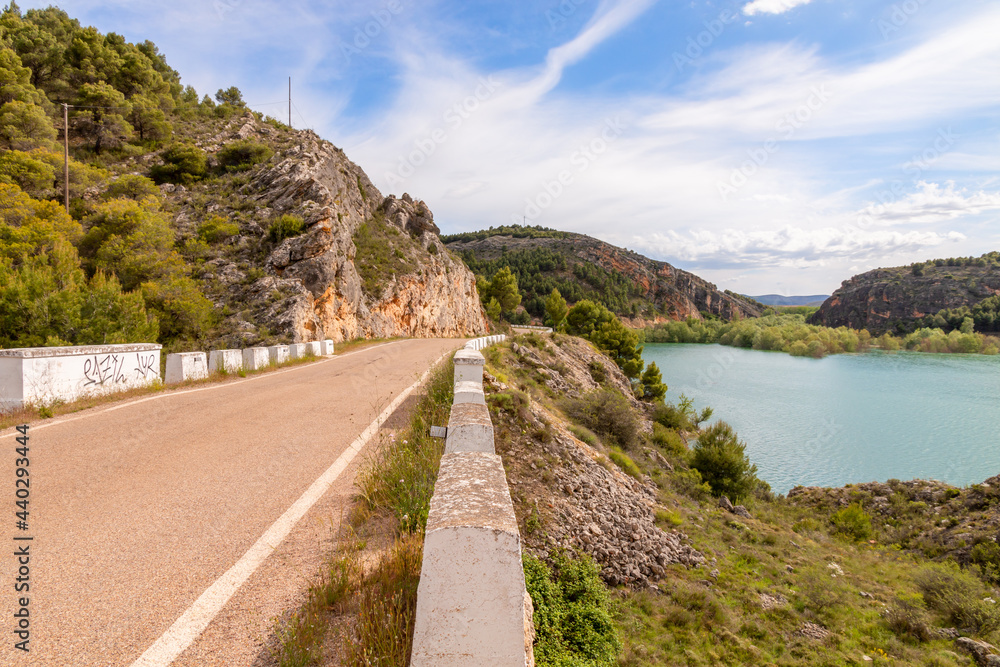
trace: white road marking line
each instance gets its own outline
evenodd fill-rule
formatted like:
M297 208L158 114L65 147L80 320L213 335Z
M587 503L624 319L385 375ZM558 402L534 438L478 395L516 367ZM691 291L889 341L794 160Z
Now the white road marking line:
M430 373L450 352L446 352L412 385L395 398L361 434L349 445L347 449L257 541L240 560L210 586L174 623L166 632L133 663L131 667L164 667L170 664L197 639L232 596L278 546L296 524L323 495L404 400L427 379Z
M271 377L282 374L316 366L321 363L330 362L384 346L400 343L414 339L402 339L378 344L329 358L318 360L312 363L302 364L229 382L212 383L207 386L178 391L168 391L151 396L119 404L103 409L95 409L82 415L51 420L47 420L41 423L33 423L29 426L32 432L49 427L84 419L148 401L163 399L199 392L213 390ZM19 435L15 427L10 427L6 433L0 434L0 440Z

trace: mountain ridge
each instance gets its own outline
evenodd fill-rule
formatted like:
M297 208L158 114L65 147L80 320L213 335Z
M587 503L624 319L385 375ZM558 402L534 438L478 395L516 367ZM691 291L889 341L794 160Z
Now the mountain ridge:
M505 265L510 266L525 297L523 306L531 316L544 317L544 300L555 287L571 303L584 299L598 300L633 326L644 326L644 322L713 317L728 319L758 316L761 309L737 294L720 290L713 284L692 273L583 234L541 228L512 225L494 229L442 236L442 241L452 250L460 254L473 271L485 276Z

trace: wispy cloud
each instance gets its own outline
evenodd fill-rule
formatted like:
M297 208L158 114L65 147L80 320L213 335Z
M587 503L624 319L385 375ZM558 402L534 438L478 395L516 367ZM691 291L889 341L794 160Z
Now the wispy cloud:
M744 5L742 12L747 15L764 14L780 14L801 5L807 4L812 0L754 0Z
M917 191L909 193L898 200L881 203L874 202L864 209L862 213L883 224L894 225L932 224L991 211L1000 211L1000 192L974 191L957 187L953 181L942 185L937 183L919 182Z

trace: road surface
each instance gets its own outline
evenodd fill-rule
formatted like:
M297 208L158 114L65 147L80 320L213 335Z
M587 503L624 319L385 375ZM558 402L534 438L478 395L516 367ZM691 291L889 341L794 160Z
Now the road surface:
M134 665L145 652L148 664L168 664L163 656L177 655L173 665L250 665L259 662L273 617L291 605L316 572L317 558L351 490L354 470L364 454L354 460L298 521L283 516L333 466L357 437L437 360L462 344L456 340L405 340L364 349L343 356L219 384L169 392L37 423L30 430L30 511L27 532L15 528L15 432L0 435L0 532L4 547L0 559L0 665ZM13 552L30 544L30 653L17 650L14 612L23 593L13 591L19 565ZM212 586L232 589L217 614L211 610ZM232 586L233 575L246 581ZM29 535L33 541L13 541Z

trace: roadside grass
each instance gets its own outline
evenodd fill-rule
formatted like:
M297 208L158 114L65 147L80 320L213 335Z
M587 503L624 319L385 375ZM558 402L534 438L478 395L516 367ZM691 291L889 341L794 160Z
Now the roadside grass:
M429 437L429 425L446 424L453 396L453 364L450 359L433 370L407 427L392 435L384 433L359 470L355 481L356 493L346 526L336 540L338 547L309 591L305 603L274 629L279 642L274 657L279 667L299 667L322 664L337 653L341 664L352 667L373 665L403 667L408 664L412 639L424 533L431 498L445 442Z
M139 387L123 391L89 396L70 402L57 401L42 405L30 405L0 413L0 431L22 424L29 424L48 419L118 402L124 402L168 391L183 389L230 381L235 377L243 378L267 373L277 370L307 364L327 358L308 354L304 357L279 364L270 364L260 369L251 371L243 369L236 373L217 371L202 379L190 380L168 386L160 380L144 387ZM336 356L366 348L374 345L400 339L357 339L336 345Z

